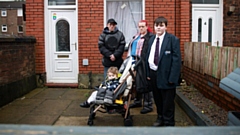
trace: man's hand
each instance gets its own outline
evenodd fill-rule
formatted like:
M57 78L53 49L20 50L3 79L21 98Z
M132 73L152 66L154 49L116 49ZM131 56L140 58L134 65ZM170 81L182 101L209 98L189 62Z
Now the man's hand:
M114 55L113 54L111 55L110 56L111 61L115 61L116 59Z

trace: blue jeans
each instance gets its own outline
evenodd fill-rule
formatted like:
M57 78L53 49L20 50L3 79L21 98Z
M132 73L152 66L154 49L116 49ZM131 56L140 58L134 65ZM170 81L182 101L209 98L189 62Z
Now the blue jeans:
M107 72L109 68L110 67L104 67L104 80L105 80L107 76Z

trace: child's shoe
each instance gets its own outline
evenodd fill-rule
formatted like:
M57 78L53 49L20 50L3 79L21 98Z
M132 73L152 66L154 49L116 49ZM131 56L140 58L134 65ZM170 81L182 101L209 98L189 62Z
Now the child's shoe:
M90 104L86 101L82 103L81 102L80 107L86 108L89 108L90 106Z

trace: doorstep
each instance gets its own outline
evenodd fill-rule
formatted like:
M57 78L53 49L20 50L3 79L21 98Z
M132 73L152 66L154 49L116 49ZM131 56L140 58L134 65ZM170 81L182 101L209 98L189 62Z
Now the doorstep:
M46 83L45 86L55 88L78 88L78 83Z

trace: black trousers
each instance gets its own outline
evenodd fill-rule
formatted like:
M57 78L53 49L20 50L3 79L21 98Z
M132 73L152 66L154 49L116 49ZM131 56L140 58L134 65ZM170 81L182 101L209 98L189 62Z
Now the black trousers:
M147 92L149 93L143 93L145 94L139 93L136 94L136 98L134 99L134 103L139 104L143 104L143 108L146 109L153 109L152 103L153 104L152 100L153 98L152 92Z
M174 100L176 93L176 88L170 89L161 89L157 88L157 81L156 83L157 72L152 70L151 69L150 74L151 81L150 81L152 89L154 101L156 105L157 111L158 116L157 119L163 121L164 125L167 126L174 126L175 124L174 114L175 112L175 105Z

